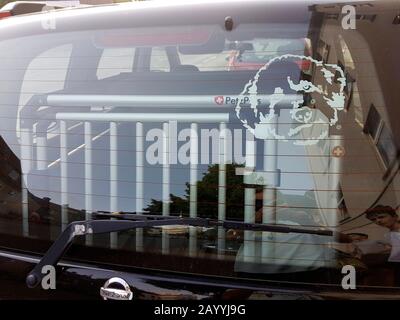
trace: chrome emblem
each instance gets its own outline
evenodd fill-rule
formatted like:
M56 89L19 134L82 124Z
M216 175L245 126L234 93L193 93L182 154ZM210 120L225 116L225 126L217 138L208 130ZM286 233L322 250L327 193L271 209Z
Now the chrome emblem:
M103 298L105 300L132 300L133 296L133 294L131 290L130 289L129 285L126 281L122 279L117 277L113 277L106 282L103 287L100 288L100 294ZM118 286L123 288L114 288Z

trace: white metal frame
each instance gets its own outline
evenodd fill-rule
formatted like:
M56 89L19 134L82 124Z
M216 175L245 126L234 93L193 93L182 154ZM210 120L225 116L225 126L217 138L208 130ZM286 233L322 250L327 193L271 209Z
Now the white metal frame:
M68 136L67 121L80 121L84 124L85 176L85 194L86 218L90 219L93 208L92 192L93 188L92 180L93 176L92 160L92 122L109 122L110 146L110 212L118 212L118 131L118 122L130 122L136 124L136 213L143 212L144 182L144 123L151 122L157 122L162 123L164 135L163 140L163 151L162 180L163 190L162 197L163 205L162 214L166 216L170 215L170 151L172 126L178 123L189 123L191 130L190 182L190 217L197 217L197 201L198 159L199 150L198 139L198 123L219 123L220 134L219 143L218 219L226 220L226 179L227 147L226 125L229 121L229 113L224 112L214 113L150 113L134 112L111 113L89 112L60 112L55 114L55 118L60 124L61 201L62 209L61 217L63 230L68 223ZM109 105L121 107L146 107L150 106L173 107L183 107L188 108L201 105L216 108L216 103L213 96L125 96L103 95L49 95L47 99L47 105L55 106L80 106L85 105L93 107ZM28 159L32 159L32 133L24 128L21 132L21 156L22 160L24 177L30 171L32 164ZM267 140L264 147L264 171L276 172L276 141ZM245 222L255 223L255 188L245 188L244 218ZM251 231L245 231L244 244L244 261L255 261L255 233ZM246 141L246 172L253 172L256 164L256 143L254 138ZM197 239L196 228L189 228L189 255L194 257L197 253ZM223 259L225 246L225 230L218 228L218 257ZM136 251L143 251L143 229L138 229L136 233ZM38 160L47 162L45 149L47 141L40 141L37 146L40 155ZM168 234L163 231L162 238L162 252L167 254L170 248ZM265 207L269 207L274 197L270 190L265 190L264 203ZM110 234L110 248L118 248L118 238L116 234ZM271 209L264 208L265 215L264 222L271 223L271 219L274 215ZM28 214L24 214L24 233L29 234ZM250 175L244 175L244 182L252 184ZM91 237L86 237L86 243L90 245L93 241ZM27 196L25 200L27 206Z
M110 122L110 212L118 212L118 191L117 187L118 175L117 166L118 160L117 148L118 141L117 122L136 122L136 212L140 213L143 209L144 159L144 131L143 124L147 122L159 122L163 123L162 164L162 200L163 204L162 213L165 217L170 215L170 163L171 125L175 122L190 123L191 133L190 192L190 217L197 217L197 213L198 143L198 123L220 123L220 130L225 129L229 118L229 114L223 113L188 113L184 114L180 113L84 113L62 112L56 114L56 120L60 121L60 132L61 142L60 146L61 170L61 189L63 209L68 207L68 186L67 177L68 173L67 160L68 156L67 139L67 121L81 121L85 123L84 129L85 143L85 188L86 218L90 218L93 209L92 190L92 129L91 122ZM218 206L219 218L225 219L225 207L226 179L225 166L226 138L221 137L220 170L219 179L219 202ZM195 256L197 251L197 237L195 228L189 228L189 256ZM163 229L162 236L162 253L169 254L169 235ZM143 251L143 229L138 229L136 235L136 251ZM110 236L110 248L118 248L118 236L113 232ZM67 210L65 209L62 214L63 225L68 224ZM218 246L223 249L225 245L221 235ZM88 236L86 243L91 245L92 239Z

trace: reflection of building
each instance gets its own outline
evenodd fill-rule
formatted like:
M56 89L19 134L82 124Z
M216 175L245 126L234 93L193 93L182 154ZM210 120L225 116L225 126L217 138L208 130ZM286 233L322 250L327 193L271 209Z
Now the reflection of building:
M6 233L13 232L19 235L21 228L21 219L25 220L22 214L23 212L23 205L21 189L21 166L20 161L16 155L11 150L0 135L0 215L3 220L0 226ZM27 207L28 215L34 211L36 211L42 207L46 198L41 199L35 196L32 192L36 192L34 190L27 192ZM58 235L60 222L57 214L61 211L60 205L50 202L49 207L49 216L51 216L51 228L55 228L54 235ZM69 215L75 215L75 218L80 218L81 214L78 210L70 209ZM22 224L27 228L28 223ZM30 230L22 230L27 233ZM48 224L45 228L49 228Z
M393 171L397 169L396 158L396 148L399 144L399 126L395 124L399 117L398 105L399 93L395 88L399 81L399 72L383 73L383 69L398 70L399 62L395 57L387 56L385 48L391 47L390 52L397 52L392 46L400 46L397 42L393 44L393 39L398 38L398 30L388 28L397 12L385 10L384 3L375 2L356 5L356 30L344 30L341 25L341 5L319 5L314 7L314 25L320 33L310 33L315 49L314 56L326 59L328 63L343 66L348 84L346 88L346 111L339 114L339 126L330 128L330 141L322 141L317 145L306 148L309 155L322 154L322 157L308 157L316 188L316 196L319 207L326 223L335 225L341 222L343 231L349 230L369 233L371 238L381 238L382 229L372 225L365 226L368 222L361 213L378 202L397 207L399 200L399 175ZM342 146L346 153L342 156L333 155L334 147ZM361 230L358 226L364 226Z
M12 153L5 142L1 136L0 139L0 214L13 215L19 214L20 200L20 186L21 172L18 158Z

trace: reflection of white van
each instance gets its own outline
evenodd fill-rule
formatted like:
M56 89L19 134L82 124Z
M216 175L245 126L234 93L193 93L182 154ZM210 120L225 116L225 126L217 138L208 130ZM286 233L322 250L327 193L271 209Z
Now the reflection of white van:
M377 297L400 297L396 275L398 265L387 263L386 255L362 257L347 233L357 233L373 241L380 241L386 230L366 219L365 212L378 203L398 209L400 194L398 152L400 144L399 105L398 43L393 40L399 31L392 19L398 15L399 5L389 0L375 1L367 5L356 5L357 29L343 30L340 19L341 6L315 1L295 1L289 6L280 1L210 1L197 2L140 2L63 10L2 20L0 30L0 280L5 277L21 297L65 297L100 298L99 292L113 292L108 280L116 276L125 280L120 297L150 298L203 299L232 297L232 288L242 297L261 291L265 296L365 298L372 293ZM226 62L232 50L229 43L243 43L259 59L273 59L268 68L226 69ZM39 269L45 265L55 265L57 272L57 291L50 293L26 288L38 286L43 275ZM341 287L342 265L353 265L357 272L357 290L349 293ZM297 56L282 50L291 43L302 54ZM299 60L312 62L306 73L298 64ZM47 29L42 25L51 15L55 28ZM358 19L362 16L377 15L376 19Z
M0 19L2 19L14 16L38 12L47 11L69 7L74 6L78 6L81 2L78 0L69 0L61 1L56 0L52 1L16 1L8 3L0 8Z

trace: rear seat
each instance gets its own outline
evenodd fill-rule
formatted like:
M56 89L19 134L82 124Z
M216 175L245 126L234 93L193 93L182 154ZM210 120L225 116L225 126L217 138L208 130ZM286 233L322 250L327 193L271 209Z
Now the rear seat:
M186 70L184 71L178 71L162 73L160 72L146 72L122 73L116 76L93 82L75 82L69 86L68 90L58 91L59 94L109 94L168 95L214 95L240 94L248 81L254 77L256 71L222 72L203 72Z

